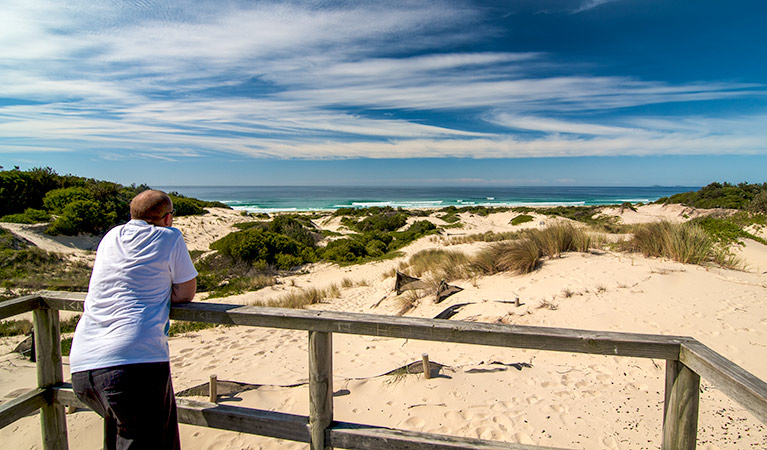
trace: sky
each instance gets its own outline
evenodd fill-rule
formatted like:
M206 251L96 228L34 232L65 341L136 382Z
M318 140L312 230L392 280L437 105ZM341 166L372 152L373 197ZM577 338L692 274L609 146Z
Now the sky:
M666 0L355 1L99 0L3 0L0 18L0 164L5 168L51 167L56 171L118 182L170 186L197 185L373 185L427 186L546 185L701 186L714 181L767 182L767 3L762 1Z

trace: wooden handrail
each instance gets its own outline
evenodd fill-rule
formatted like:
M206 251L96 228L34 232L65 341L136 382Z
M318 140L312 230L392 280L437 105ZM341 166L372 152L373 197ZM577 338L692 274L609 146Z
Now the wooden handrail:
M663 450L695 449L698 409L699 381L702 376L767 424L767 383L690 337L505 325L325 311L288 309L206 303L190 303L171 307L171 319L301 330L309 331L310 373L310 417L179 399L179 422L307 442L317 449L329 447L389 449L395 447L442 450L468 448L543 450L540 447L404 431L366 425L334 422L332 417L332 359L332 333L339 333L581 353L667 359L666 389L664 408ZM38 345L38 388L0 407L0 427L6 426L34 409L43 408L43 444L46 449L67 449L65 418L62 405L84 406L60 380L61 361L55 343L58 338L58 310L83 311L85 294L44 291L37 294L0 302L0 319L35 310L36 334L42 338Z

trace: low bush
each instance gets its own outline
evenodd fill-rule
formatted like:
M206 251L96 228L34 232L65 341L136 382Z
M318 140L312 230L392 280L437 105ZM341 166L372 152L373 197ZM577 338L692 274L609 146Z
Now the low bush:
M51 216L46 211L32 208L28 208L22 213L12 214L1 217L0 222L4 222L24 224L32 224L50 221Z
M104 231L117 222L117 213L113 211L105 211L100 203L93 200L75 200L65 206L60 216L50 225L46 231L48 234L55 235L61 234L68 235L75 235L79 233L83 233L98 234Z
M515 216L510 222L511 225L516 226L525 223L530 222L534 220L533 216L526 214L520 214L522 215Z
M256 228L252 228L230 234L212 243L210 248L235 260L241 260L249 263L260 262L276 266L281 269L290 269L298 265L316 260L316 254L312 248L300 243L285 235L261 230ZM284 255L292 257L288 258Z
M209 298L222 297L260 289L277 283L272 271L266 263L259 263L255 264L240 260L235 260L228 256L217 253L212 253L196 260L195 266L199 274L197 278L197 287L199 292L209 292Z
M753 207L759 208L760 202L767 201L767 183L757 184L740 183L736 185L714 182L696 191L677 194L659 199L656 203L680 203L691 207L708 209L712 208L745 209Z

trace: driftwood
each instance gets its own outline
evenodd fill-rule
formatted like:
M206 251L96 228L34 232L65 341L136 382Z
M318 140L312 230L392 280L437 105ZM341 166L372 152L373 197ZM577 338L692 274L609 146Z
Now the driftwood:
M436 295L436 303L440 303L448 297L454 294L463 290L463 288L457 286L453 286L446 283L445 280L442 280L439 285Z
M409 276L398 271L396 271L395 285L394 289L398 296L405 290L426 289L430 286L428 284L418 278Z

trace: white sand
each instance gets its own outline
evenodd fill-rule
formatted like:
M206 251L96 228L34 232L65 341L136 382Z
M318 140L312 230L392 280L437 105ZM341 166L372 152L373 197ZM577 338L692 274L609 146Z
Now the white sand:
M497 348L336 334L334 338L335 418L339 420L429 432L571 448L656 449L660 446L665 361ZM571 253L546 261L538 271L524 276L504 274L450 282L465 289L437 305L431 296L424 297L405 315L431 318L451 305L469 302L451 319L598 330L691 335L762 379L767 379L767 278L767 247L749 240L738 254L748 265L747 272L703 267L620 253ZM170 339L174 383L177 391L206 382L212 373L220 379L265 385L221 400L227 404L305 415L308 411L308 387L284 387L307 380L307 333L246 327L221 327ZM354 266L314 265L307 274L284 279L278 286L214 301L243 304L307 287L323 288L349 279L354 286L340 289L340 296L312 308L393 315L400 307L390 274L405 258ZM702 386L698 446L699 450L767 448L767 428L704 379ZM182 425L182 444L185 449L259 449L306 448L303 444ZM229 232L241 216L220 210L202 218L181 218L175 223L183 230L191 249L204 250L209 243ZM0 344L0 399L6 400L34 386L34 366L7 352L15 337ZM72 448L100 449L101 431L99 417L81 410L67 417ZM40 448L39 416L31 415L0 431L3 448ZM461 214L465 228L449 229L452 235L521 229L508 224L516 213L500 213L484 217ZM612 211L628 224L661 219L681 221L698 213L681 208L647 205L634 212ZM426 381L420 373L397 377L381 375L419 359L427 352L432 361L445 365L438 376ZM425 248L442 247L447 238L425 238L404 249L407 256ZM486 243L451 245L450 250L476 251ZM553 219L538 217L522 226L537 227ZM508 302L519 296L521 307ZM327 227L339 226L334 218Z

